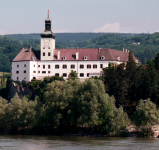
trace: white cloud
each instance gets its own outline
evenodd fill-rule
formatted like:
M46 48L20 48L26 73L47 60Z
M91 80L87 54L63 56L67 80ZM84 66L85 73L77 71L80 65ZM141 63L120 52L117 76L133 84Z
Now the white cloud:
M93 32L120 32L120 25L117 21L116 23L112 24L109 23L100 28L95 29Z
M53 30L54 33L66 33L71 32L71 30Z
M159 32L159 30L155 31L158 32Z
M135 27L128 27L130 28L126 27L121 27L120 23L117 22L113 24L109 23L100 28L95 29L93 32L115 32L120 33L118 32L123 33L129 33L133 32L134 28Z

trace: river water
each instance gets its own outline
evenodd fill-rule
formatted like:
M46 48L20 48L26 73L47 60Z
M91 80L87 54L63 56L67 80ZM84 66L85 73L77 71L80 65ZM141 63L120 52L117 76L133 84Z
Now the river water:
M51 150L159 150L159 139L141 138L118 138L110 137L112 138L104 137L79 137L59 136L37 136L17 135L13 136L9 135L1 135L0 138L0 150Z

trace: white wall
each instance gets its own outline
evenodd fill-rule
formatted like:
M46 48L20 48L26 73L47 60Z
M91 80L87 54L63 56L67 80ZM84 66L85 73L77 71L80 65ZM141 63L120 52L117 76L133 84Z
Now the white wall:
M41 60L53 60L53 55L55 47L55 39L51 38L41 38ZM45 43L48 43L48 48L42 49L45 47ZM49 51L51 55L49 56L48 57L48 53ZM43 52L45 52L45 56L43 56ZM50 50L49 48L50 46Z
M12 62L12 63L11 78L15 81L17 81L17 76L18 78L18 80L21 81L23 80L30 81L30 61L22 61L20 62ZM27 73L24 73L24 69L26 72ZM19 67L16 66L19 65ZM26 66L27 67L24 66L25 64ZM16 72L19 71L19 73Z
M38 65L40 65L40 68L39 66L37 70L41 73L38 73L37 77L38 79L42 79L46 76L52 76L56 74L57 73L59 73L59 76L63 76L63 73L66 73L67 75L68 76L63 78L65 79L69 76L68 75L71 71L72 70L77 72L78 73L78 77L82 79L88 78L87 75L87 73L98 73L103 70L102 69L101 67L100 69L100 64L103 64L103 68L107 67L109 63L108 61L67 61L61 60L63 61L38 61ZM67 69L63 69L63 65L65 64L67 65ZM75 65L75 69L71 69L71 66L72 64ZM81 64L85 65L84 66L84 67L82 70L80 67ZM87 67L88 64L92 65L91 66L91 67L89 70ZM59 65L59 69L55 69L55 65ZM80 73L84 73L84 77L80 77ZM97 68L93 68L94 63L95 64L97 65ZM43 65L45 65L45 69L43 69ZM50 69L49 70L48 65L50 65ZM47 73L42 73L42 71L44 71ZM110 62L113 63L113 61ZM50 73L47 72L51 71L50 72Z
M78 60L72 61L67 61L64 60L60 61L26 61L16 62L12 62L12 78L15 82L16 81L18 76L19 80L20 81L24 80L26 81L30 81L34 78L42 80L44 77L49 76L53 76L57 73L60 75L58 76L63 76L63 72L67 74L67 77L64 77L64 79L67 79L69 74L71 71L72 70L77 72L78 73L78 77L83 81L87 78L87 73L95 73L93 74L100 73L101 70L102 72L102 68L100 68L100 64L103 64L103 68L108 67L109 61L76 61ZM55 65L59 65L59 69L55 69ZM71 65L75 65L75 69L71 69ZM63 65L67 65L67 69L65 69L64 70ZM95 64L97 65L97 68L93 68L94 63ZM82 77L80 77L80 73L82 73L85 75ZM84 65L84 68L80 68L80 65ZM91 65L91 68L87 68L87 65ZM111 61L109 62L113 63L116 61ZM17 75L16 71L20 71L19 72ZM46 67L44 68L43 69L43 64ZM123 62L117 62L119 64ZM48 65L50 65L50 68L48 68ZM26 70L26 73L24 73L24 70ZM41 73L44 71L46 73ZM19 65L19 67L16 66ZM26 67L23 66L26 65ZM91 74L90 76L92 76Z

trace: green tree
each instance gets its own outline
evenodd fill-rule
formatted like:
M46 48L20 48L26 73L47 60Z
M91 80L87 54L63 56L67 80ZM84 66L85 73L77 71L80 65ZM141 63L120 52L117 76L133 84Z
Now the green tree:
M142 99L138 102L140 103L136 106L136 109L134 117L135 124L139 127L140 126L141 128L145 128L146 130L146 132L150 132L151 131L151 127L154 125L158 124L159 122L159 112L157 108L156 109L156 104L154 104L154 103L149 100L151 99L143 100Z
M70 79L74 80L78 78L78 73L75 71L71 70L71 71L68 76L68 81Z

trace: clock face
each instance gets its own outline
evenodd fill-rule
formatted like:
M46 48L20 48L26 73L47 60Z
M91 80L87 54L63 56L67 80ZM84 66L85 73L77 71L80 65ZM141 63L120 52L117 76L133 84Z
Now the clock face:
M44 43L44 47L47 48L49 47L49 43Z

